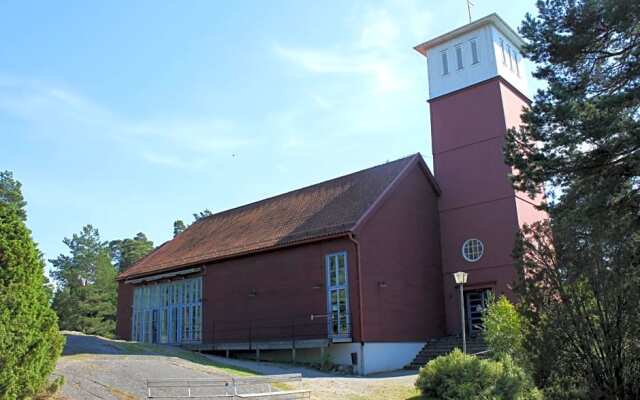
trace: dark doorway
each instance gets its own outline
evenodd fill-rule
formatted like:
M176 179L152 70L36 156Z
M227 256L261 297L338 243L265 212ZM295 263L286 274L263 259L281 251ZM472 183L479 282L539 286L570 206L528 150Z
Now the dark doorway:
M483 314L488 304L491 292L491 289L479 289L475 290L464 291L466 321L467 331L472 334L481 332L484 328L483 323Z

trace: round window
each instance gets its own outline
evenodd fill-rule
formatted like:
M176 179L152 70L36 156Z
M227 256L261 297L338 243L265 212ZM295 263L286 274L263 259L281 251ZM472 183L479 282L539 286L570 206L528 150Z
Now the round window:
M468 239L463 243L462 250L462 254L465 260L469 262L475 262L479 260L483 255L484 251L484 247L483 242L478 239L471 238L473 239Z

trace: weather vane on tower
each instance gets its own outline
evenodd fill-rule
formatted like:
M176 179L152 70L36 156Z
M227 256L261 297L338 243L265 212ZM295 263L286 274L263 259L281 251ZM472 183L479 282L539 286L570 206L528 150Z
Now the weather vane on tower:
M473 22L472 21L471 11L471 7L475 5L472 0L466 0L467 4L468 13L469 23Z

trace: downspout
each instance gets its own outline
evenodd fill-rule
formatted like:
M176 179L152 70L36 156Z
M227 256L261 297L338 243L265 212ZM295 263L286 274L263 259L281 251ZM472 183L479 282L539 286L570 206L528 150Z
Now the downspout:
M360 244L352 232L349 232L348 236L350 240L354 243L355 247L357 268L358 290L359 319L359 327L361 343L360 349L361 359L361 363L360 367L361 371L361 375L364 375L365 368L364 363L364 341L363 304L362 275L360 249Z

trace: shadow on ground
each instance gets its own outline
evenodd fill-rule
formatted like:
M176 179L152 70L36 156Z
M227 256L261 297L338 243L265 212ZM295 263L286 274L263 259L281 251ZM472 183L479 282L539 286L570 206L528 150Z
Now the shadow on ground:
M82 354L123 354L123 350L115 346L111 340L95 336L80 334L76 332L67 332L63 331L62 334L65 336L66 342L63 352L63 356L66 356Z

